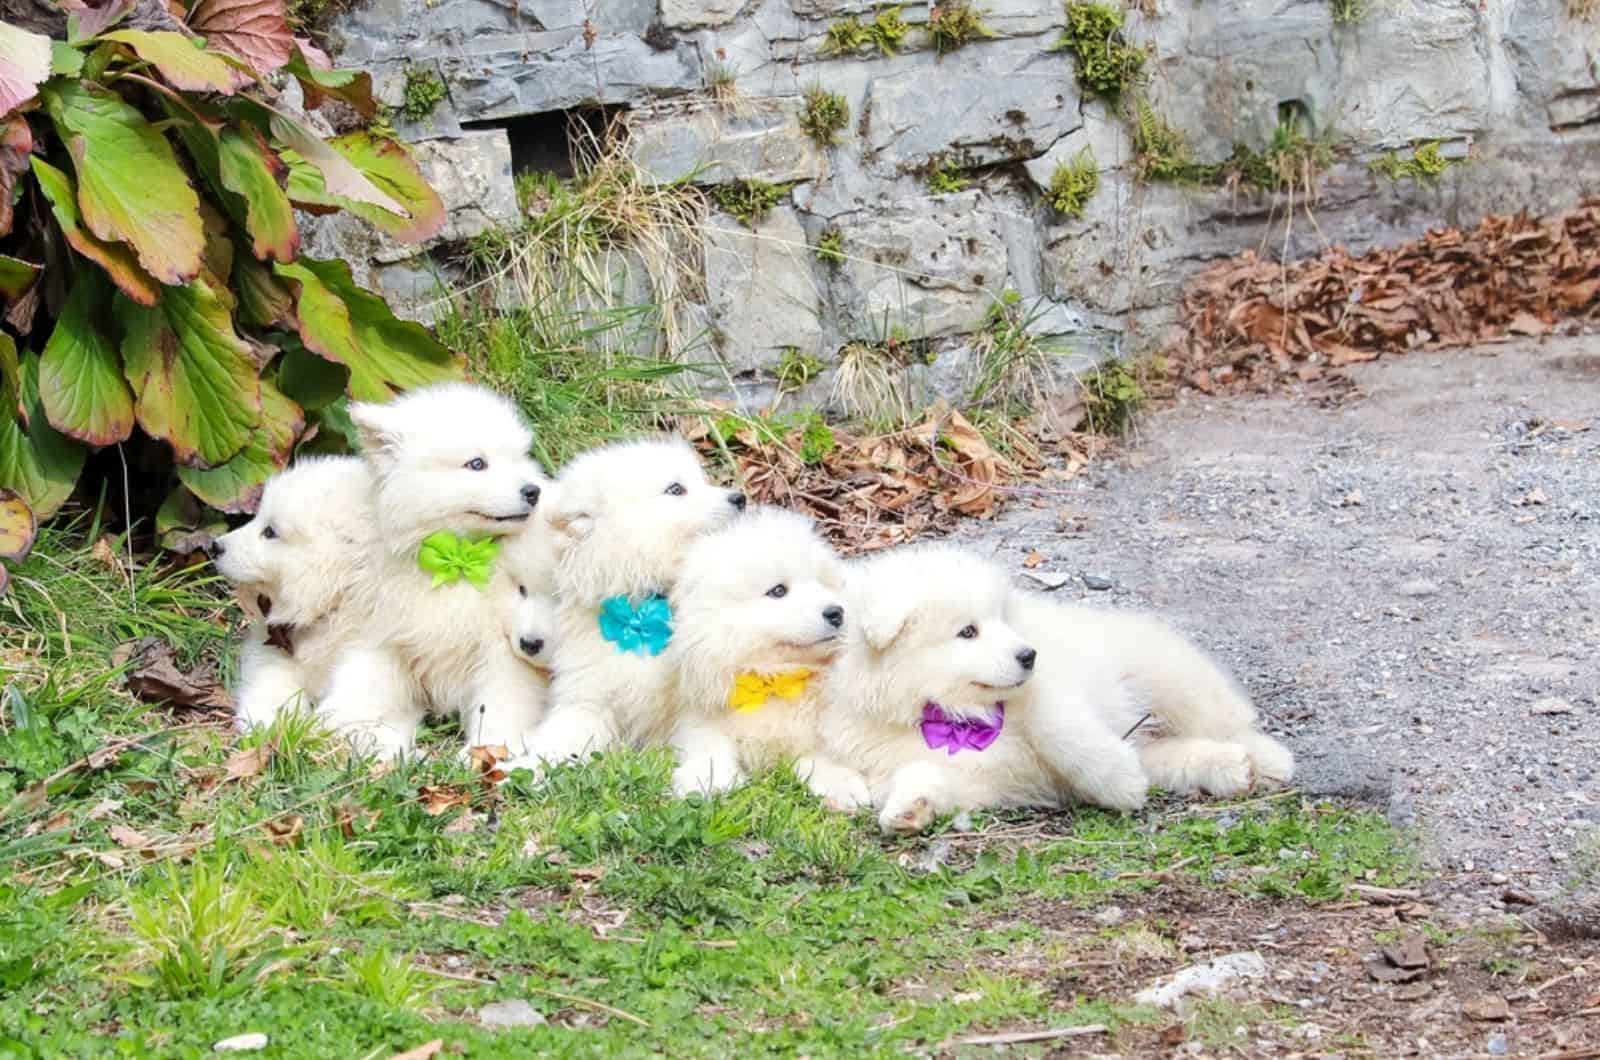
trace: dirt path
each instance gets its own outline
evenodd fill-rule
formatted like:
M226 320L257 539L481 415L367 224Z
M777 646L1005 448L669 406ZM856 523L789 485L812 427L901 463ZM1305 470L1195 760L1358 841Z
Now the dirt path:
M1600 338L1503 345L1390 360L1367 366L1356 377L1366 396L1330 410L1290 398L1191 399L1143 419L1137 439L1118 458L971 535L1017 568L1034 548L1049 557L1037 574L1072 575L1059 594L1099 604L1158 608L1219 653L1250 688L1270 722L1297 750L1307 791L1371 799L1396 822L1416 826L1448 890L1486 911L1510 886L1548 897L1593 881L1600 868Z

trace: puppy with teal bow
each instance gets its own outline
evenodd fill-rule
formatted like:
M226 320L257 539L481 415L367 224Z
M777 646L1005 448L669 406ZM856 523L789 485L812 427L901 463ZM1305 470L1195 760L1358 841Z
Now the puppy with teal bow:
M483 387L457 383L417 389L386 404L362 403L350 408L370 473L377 532L374 589L360 639L337 662L320 710L332 726L372 753L389 758L412 751L418 724L428 712L459 717L467 746L500 745L522 754L543 713L544 689L539 673L520 658L505 636L506 601L521 583L546 576L518 568L545 563L541 548L507 548L518 537L545 533L535 518L548 480L530 456L533 435L511 402Z
M695 451L680 439L657 438L617 444L582 453L565 467L553 488L553 500L544 513L555 557L557 656L547 715L532 740L529 756L505 764L507 769L576 760L612 747L666 742L672 730L668 653L676 631L672 592L687 551L702 535L736 517L745 508L744 494L711 484Z

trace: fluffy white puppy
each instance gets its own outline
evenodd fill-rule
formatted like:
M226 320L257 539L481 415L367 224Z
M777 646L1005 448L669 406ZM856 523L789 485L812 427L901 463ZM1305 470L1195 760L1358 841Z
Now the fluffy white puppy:
M255 515L248 522L217 539L210 548L217 570L233 584L249 622L241 647L240 676L235 692L237 718L241 728L269 725L284 707L312 708L325 690L338 656L359 634L370 589L376 529L371 500L371 476L365 464L354 456L305 459L267 482Z
M662 655L675 633L672 607L668 600L687 550L699 536L743 511L744 495L712 485L692 447L679 439L660 439L617 444L583 453L562 470L544 518L551 528L556 558L558 660L551 688L551 709L531 742L533 758L507 767L571 760L618 745L664 742L670 734L669 665Z
M519 753L539 720L543 700L537 674L512 651L504 634L504 601L517 582L500 555L506 538L524 531L539 502L546 479L529 455L533 436L511 403L487 389L467 384L446 384L415 390L387 404L357 404L351 410L371 473L379 542L375 587L362 642L340 658L321 710L335 728L385 758L411 751L418 722L430 711L458 716L468 745L503 745Z
M1000 568L946 544L907 548L870 559L853 571L848 604L854 615L846 647L828 674L823 730L829 752L867 775L885 832L919 832L938 814L962 808L1060 804L1072 798L1124 811L1141 807L1152 784L1175 791L1231 796L1249 790L1255 782L1285 784L1293 773L1288 750L1256 728L1256 712L1234 682L1180 634L1150 617L1063 606L1015 588Z
M843 606L845 582L843 564L802 515L769 508L756 511L703 538L690 549L672 595L676 632L668 655L674 670L673 695L676 719L672 741L681 761L673 779L676 793L722 791L741 783L749 774L791 757L797 773L829 806L851 811L871 800L863 777L822 754L818 725L823 674L842 643L847 614Z

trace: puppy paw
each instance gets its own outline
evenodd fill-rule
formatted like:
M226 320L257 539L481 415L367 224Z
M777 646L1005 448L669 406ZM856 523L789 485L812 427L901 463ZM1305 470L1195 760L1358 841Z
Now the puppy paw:
M1241 737L1253 767L1256 787L1268 790L1275 790L1288 786L1292 779L1294 770L1294 757L1290 750L1274 738L1263 733L1252 731Z
M734 770L724 770L719 776L716 770L705 767L680 766L674 773L672 783L675 797L682 799L693 794L711 795L729 790L739 785L744 779L743 772Z
M1144 770L1136 767L1121 769L1095 777L1091 783L1084 786L1082 793L1086 800L1103 808L1125 812L1133 812L1143 808L1148 797L1150 782Z
M906 802L895 802L886 807L879 817L880 830L886 835L908 835L920 833L932 824L935 814L931 801L924 797L918 797Z
M871 793L864 779L858 775L853 775L847 778L841 778L828 785L818 793L825 808L831 811L850 814L871 804Z
M1211 796L1221 798L1231 798L1247 794L1255 784L1256 776L1250 753L1244 746L1239 744L1227 744L1221 746L1198 774L1200 790Z

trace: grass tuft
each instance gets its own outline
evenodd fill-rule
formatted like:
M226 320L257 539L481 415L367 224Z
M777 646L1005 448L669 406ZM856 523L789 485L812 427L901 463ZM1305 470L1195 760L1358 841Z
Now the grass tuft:
M838 226L830 226L822 232L815 246L815 255L820 262L830 266L842 265L846 259L843 247L843 232Z
M712 199L720 209L734 217L747 227L754 229L789 193L791 184L775 184L753 179L742 179L715 186L711 192Z
M972 182L955 160L950 158L940 158L930 164L926 172L926 184L929 191L935 195L956 193L965 190Z
M877 49L881 55L892 56L897 54L911 28L903 19L899 5L878 10L870 22L862 22L858 16L850 16L831 23L827 31L824 46L824 52L834 55L854 54L869 46Z
M448 95L446 85L436 70L423 66L407 66L404 72L403 96L400 111L410 121L419 122L427 118Z
M1389 152L1369 164L1373 172L1392 181L1398 181L1408 179L1420 182L1436 181L1451 166L1458 161L1442 155L1440 141L1428 141L1414 147L1410 158L1403 159L1395 152Z
M981 406L997 402L1036 405L1042 400L1050 378L1053 353L1043 347L1030 328L1039 316L1038 302L1030 311L1017 290L1007 288L989 309L984 328L974 339L975 379L971 391L972 400Z
M1055 211L1065 217L1074 218L1081 217L1088 202L1099 188L1099 171L1097 162L1091 150L1085 146L1072 160L1059 162L1053 172L1045 200Z
M1136 374L1124 361L1112 360L1102 364L1098 369L1081 380L1086 400L1086 421L1090 430L1103 434L1118 435L1126 433L1132 427L1137 411L1147 398Z
M846 98L841 94L828 92L819 85L815 84L806 90L800 121L801 129L820 146L827 147L837 143L839 132L847 126L850 118L850 109Z
M1137 83L1142 73L1146 57L1143 51L1127 44L1123 36L1124 14L1120 8L1097 2L1067 2L1066 9L1067 26L1055 47L1071 51L1075 58L1079 83L1089 92L1113 100Z
M996 33L984 23L980 12L966 0L942 0L932 7L927 27L937 54L943 56L976 40L997 37Z

